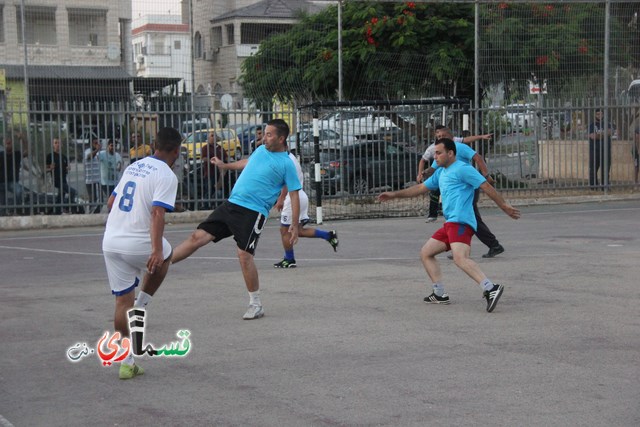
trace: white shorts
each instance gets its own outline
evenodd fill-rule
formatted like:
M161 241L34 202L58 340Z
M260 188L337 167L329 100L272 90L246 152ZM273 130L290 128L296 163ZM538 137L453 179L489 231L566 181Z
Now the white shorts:
M119 296L126 294L136 288L147 269L146 265L150 254L126 254L108 251L103 251L104 258L112 294ZM163 258L166 260L171 256L172 250L171 246L167 240L163 237Z
M307 194L303 190L299 190L300 212L299 221L302 225L309 221L308 211L308 207L309 203ZM288 194L285 200L283 208L281 215L281 225L286 226L290 226L292 217L292 212L290 196Z

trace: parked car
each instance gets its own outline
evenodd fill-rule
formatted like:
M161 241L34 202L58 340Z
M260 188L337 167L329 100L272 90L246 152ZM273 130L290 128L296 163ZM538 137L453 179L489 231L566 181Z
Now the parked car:
M234 130L225 128L210 128L212 129L199 130L191 134L182 141L182 146L187 148L188 160L199 160L201 156L201 149L203 145L207 143L208 136L209 132L215 132L217 144L221 145L229 157L233 159L238 160L242 158L243 153L241 144Z
M199 130L204 130L212 128L212 124L210 118L202 118L193 120L187 120L181 123L181 129L180 127L181 135L185 138L192 133Z
M369 139L376 138L381 131L389 130L397 127L389 118L373 110L340 110L324 116L320 121L320 128L333 130L343 136L355 137L362 139Z
M296 150L297 154L300 155L303 161L307 162L313 159L314 155L314 150L313 129L310 127L302 127L299 131L292 134L287 138L287 143L290 150ZM319 144L321 150L332 149L337 149L341 147L355 143L357 140L352 136L347 136L343 138L336 132L330 129L319 129Z
M395 190L403 188L409 184L415 183L415 179L421 154L400 144L381 140L370 140L360 142L334 150L324 150L321 154L321 172L323 190L325 194L334 194L341 191L346 191L353 194L368 194L375 188L382 188Z
M540 118L543 129L558 127L559 121L557 115L551 114L547 112L541 112L535 104L531 103L518 103L514 104L506 105L505 119L512 130L518 131L529 128L530 129L538 125Z
M243 124L236 126L235 130L238 138L242 146L242 150L244 154L250 154L253 148L250 146L251 142L255 139L256 131L259 128L265 129L267 125L264 123L262 124Z

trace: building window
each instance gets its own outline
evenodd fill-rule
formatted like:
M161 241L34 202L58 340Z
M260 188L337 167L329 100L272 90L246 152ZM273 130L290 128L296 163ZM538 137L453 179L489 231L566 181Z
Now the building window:
M211 45L213 49L219 48L223 44L222 41L222 29L221 25L216 27L212 27L210 31Z
M194 36L194 55L197 59L202 57L203 48L202 50L202 38L200 32L196 32Z
M4 38L4 20L3 7L4 6L0 5L0 43L4 43L5 39Z
M289 24L250 24L241 24L241 44L259 44L267 38L273 35L283 33L289 30L292 26Z
M234 25L232 24L228 25L226 25L227 39L227 43L228 45L232 45L235 44L234 33Z
M68 9L69 42L71 46L106 46L107 34L107 11L94 9Z
M174 40L174 50L180 50L181 48L181 41L179 40Z
M27 44L57 45L57 40L55 14L55 8L43 7L25 7L25 35ZM16 15L18 43L23 44L22 29L22 16L20 12L20 7L16 7Z

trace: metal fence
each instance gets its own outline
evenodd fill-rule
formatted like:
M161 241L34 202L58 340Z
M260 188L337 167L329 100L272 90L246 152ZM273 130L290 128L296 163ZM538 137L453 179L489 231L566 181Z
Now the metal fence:
M222 192L209 194L201 170L203 165L197 155L209 132L218 132L217 141L226 148L229 162L251 155L256 129L272 118L281 117L292 125L289 147L299 155L305 174L305 188L312 202L312 209L322 206L324 218L348 218L421 214L426 207L423 199L385 204L376 204L373 197L381 191L402 188L415 183L420 156L433 139L435 125L446 124L457 134L476 128L482 133L493 133L493 139L472 144L484 157L499 189L509 197L523 197L627 191L638 186L638 147L640 143L640 105L632 104L604 107L595 100L576 101L570 104L518 105L500 108L473 109L466 99L431 99L399 102L343 102L321 103L269 112L252 110L194 111L176 101L147 104L147 111L140 111L125 104L102 104L66 105L59 109L13 111L12 114L29 114L32 118L30 128L10 127L6 129L0 156L0 215L18 215L105 212L104 205L112 185L90 177L91 168L95 168L91 155L92 141L97 140L105 151L112 142L117 175L133 160L150 154L157 129L170 125L184 133L182 155L174 168L181 184L177 202L177 210L209 210L226 198L237 177L236 171L227 175ZM595 153L589 151L589 127L598 109L602 109L603 120L610 124L612 135L599 155L602 165L590 183L590 173ZM60 152L69 162L55 162L53 140L60 140ZM314 141L313 118L318 122L319 138ZM62 175L68 187L55 182ZM482 118L477 127L473 117Z
M433 139L434 125L447 124L458 136L465 131L494 134L491 140L473 145L484 156L500 190L510 197L626 191L637 188L640 104L638 3L613 0L570 0L551 2L474 0L395 2L385 0L368 2L365 9L360 2L324 2L318 19L307 18L302 30L287 32L287 44L278 39L298 17L244 16L225 2L167 1L139 0L132 5L128 0L116 0L107 9L75 0L0 2L0 216L101 212L111 184L98 183L94 162L85 160L95 138L106 149L110 140L114 145L113 160L119 173L134 158L150 154L157 129L172 125L187 137L179 163L174 168L181 183L177 209L210 209L227 196L238 174L228 173L223 192L209 194L196 153L209 129L217 132L232 161L250 154L255 130L271 117L282 117L292 125L291 145L301 157L306 176L305 186L315 207L322 206L325 218L407 215L423 213L426 203L421 199L383 204L374 203L374 193L411 184L420 154ZM604 128L612 128L612 135L597 152L587 137L597 109L602 109ZM174 14L151 18L135 15L138 6L153 14L160 3ZM315 146L312 135L314 112L317 117L320 136ZM63 157L51 156L54 139L60 140ZM432 28L446 28L451 37L433 37ZM435 44L410 42L419 34ZM255 5L259 1L245 0L242 6ZM292 101L277 102L275 94Z

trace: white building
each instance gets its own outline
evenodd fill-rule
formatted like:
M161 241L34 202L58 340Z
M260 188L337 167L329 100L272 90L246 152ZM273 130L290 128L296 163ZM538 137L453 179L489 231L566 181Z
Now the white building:
M192 89L191 56L191 37L188 24L183 23L180 15L146 15L134 20L132 26L133 61L136 69L136 76L151 78L161 77L172 78L178 78L181 80L174 86L177 90L176 95L190 93ZM170 88L165 88L166 93Z

